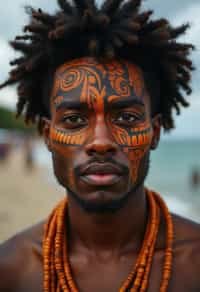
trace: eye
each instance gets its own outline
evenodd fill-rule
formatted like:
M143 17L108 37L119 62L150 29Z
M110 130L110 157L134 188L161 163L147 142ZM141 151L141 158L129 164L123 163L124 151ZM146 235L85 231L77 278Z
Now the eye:
M115 123L120 125L129 126L133 124L138 120L139 120L139 116L136 115L136 114L128 112L121 112L123 113L118 113L115 117L113 121Z
M68 114L70 115L65 115L62 119L62 124L63 122L66 127L74 129L75 128L79 128L84 126L88 123L87 122L86 118L82 116L79 114Z

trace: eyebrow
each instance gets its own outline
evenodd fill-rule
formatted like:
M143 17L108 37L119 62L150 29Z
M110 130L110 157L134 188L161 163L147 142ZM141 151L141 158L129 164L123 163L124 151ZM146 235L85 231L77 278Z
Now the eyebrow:
M79 101L75 101L63 100L62 102L57 105L56 104L56 109L57 111L61 109L76 109L78 110L87 108L87 104L82 103Z
M106 105L109 106L107 107L114 109L119 109L132 106L137 105L144 107L146 107L145 106L142 100L136 97L125 97L120 99L114 100ZM81 103L80 101L64 100L62 102L57 105L55 105L56 109L56 111L63 109L77 109L75 110L87 109L88 107L87 103Z
M114 108L114 109L118 109L126 107L130 107L135 105L139 105L140 106L145 107L145 106L144 102L140 99L136 97L134 97L130 96L132 97L120 98L122 99L113 100L112 102L108 103L108 106Z

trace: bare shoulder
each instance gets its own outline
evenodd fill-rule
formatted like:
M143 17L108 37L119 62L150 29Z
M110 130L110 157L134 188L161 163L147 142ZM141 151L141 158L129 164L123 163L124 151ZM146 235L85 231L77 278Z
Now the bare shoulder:
M200 224L189 219L176 215L173 214L172 216L174 224L175 242L176 245L178 245L182 243L184 244L191 243L189 244L195 243L200 244Z
M200 291L200 280L199 276L200 264L200 224L192 221L188 219L175 215L173 215L174 229L175 238L174 239L174 250L175 256L180 273L190 280L197 286Z
M34 266L37 261L42 261L42 242L44 221L19 233L0 245L0 273L1 277L0 286L0 291L13 291L13 285L17 286L19 282L24 280L21 278L27 277L27 274L30 273Z

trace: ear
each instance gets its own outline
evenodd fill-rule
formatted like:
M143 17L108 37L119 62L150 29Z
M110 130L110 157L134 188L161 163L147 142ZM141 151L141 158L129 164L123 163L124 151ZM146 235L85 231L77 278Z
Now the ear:
M152 121L153 135L151 144L151 148L152 150L156 149L159 143L161 130L162 121L161 116L162 115L158 114L157 115L153 117Z
M45 118L43 118L42 121L42 134L46 145L49 151L51 152L51 144L50 133L51 121L49 119Z

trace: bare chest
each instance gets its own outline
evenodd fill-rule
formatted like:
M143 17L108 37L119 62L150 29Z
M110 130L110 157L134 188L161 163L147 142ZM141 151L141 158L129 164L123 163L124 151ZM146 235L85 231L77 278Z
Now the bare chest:
M86 261L82 259L73 258L72 263L73 277L80 292L118 292L126 279L127 279L129 273L133 267L136 259L135 257L123 257L120 262L106 261ZM192 272L192 266L182 258L182 261L175 257L168 289L167 292L175 292L179 291L184 292L196 292L200 291L200 281L196 279ZM25 277L24 277L13 287L13 291L18 292L38 292L42 291L43 282L42 263L38 262L29 273L24 272ZM159 292L162 276L163 252L159 252L155 254L151 271L148 283L148 292Z
M80 292L118 292L126 280L131 270L133 269L136 259L137 258L125 258L120 261L120 263L112 262L102 263L92 262L88 265L83 265L79 269L78 267L74 269L74 278L78 287ZM187 273L186 265L184 270L181 262L176 257L174 261L168 288L167 292L175 292L179 291L184 292L195 292L200 291L200 281L196 281L195 276L191 278L191 274ZM163 273L162 269L164 257L164 252L158 252L154 257L153 263L151 268L151 272L149 278L147 292L159 292ZM127 291L130 291L130 287ZM185 271L183 275L183 270Z

